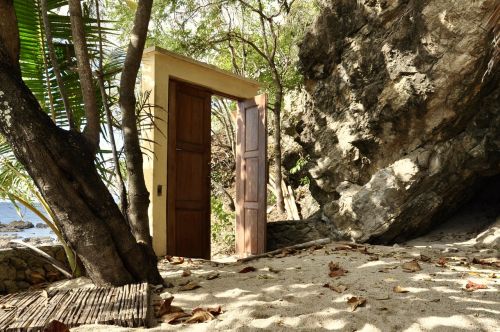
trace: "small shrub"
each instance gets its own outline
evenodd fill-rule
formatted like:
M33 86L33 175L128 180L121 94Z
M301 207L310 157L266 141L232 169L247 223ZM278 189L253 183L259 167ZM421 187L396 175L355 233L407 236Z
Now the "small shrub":
M225 211L224 205L221 199L215 196L211 196L211 226L212 248L212 254L215 255L220 254L229 255L234 253L235 239L235 214L232 212Z

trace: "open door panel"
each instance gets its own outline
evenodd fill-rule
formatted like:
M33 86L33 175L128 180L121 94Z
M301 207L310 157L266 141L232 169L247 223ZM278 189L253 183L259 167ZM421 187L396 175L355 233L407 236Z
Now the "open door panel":
M266 95L264 94L238 103L237 133L236 180L236 199L237 203L236 216L236 253L241 256L264 253L266 249L267 205L267 148Z

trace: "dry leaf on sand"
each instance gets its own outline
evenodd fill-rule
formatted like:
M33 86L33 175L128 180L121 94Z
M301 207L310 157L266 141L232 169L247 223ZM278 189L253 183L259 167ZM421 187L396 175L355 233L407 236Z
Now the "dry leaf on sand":
M351 307L351 311L355 311L358 306L364 306L366 303L366 299L362 297L350 297L347 302L350 306Z
M486 289L488 288L486 285L482 284L475 283L469 280L468 281L465 287L466 292L467 291L471 291L470 292L480 289Z
M155 317L160 317L164 315L164 314L171 313L171 304L174 298L173 296L168 297L168 298L161 300L159 307L155 314L157 316Z
M178 265L184 263L184 258L182 257L179 257L175 258L171 258L173 259L169 260L170 264L174 265Z
M197 308L192 311L194 311L198 309L202 309L207 311L213 315L216 316L222 313L222 309L220 305L215 307L201 308Z
M422 270L421 266L420 266L416 260L412 260L412 261L407 262L402 265L402 268L404 272L414 272Z
M186 323L190 324L195 323L201 323L210 320L214 319L214 316L210 313L206 311L200 310L195 312L194 312L192 316L187 320L186 319Z
M328 266L330 271L329 274L330 277L339 277L345 275L346 272L347 274L347 271L340 267L338 263L330 262Z
M181 291L187 291L196 289L202 287L199 284L193 281L190 281L190 282L183 286L178 289Z
M437 266L443 267L447 265L447 259L444 257L440 257L436 263L436 267Z
M208 308L197 308L193 309L192 313L192 317L187 320L186 323L201 323L215 318L215 316L219 315L222 311L220 306L216 306L218 307Z
M219 277L219 273L215 272L210 272L212 273L207 274L205 278L208 280L212 280L217 278Z
M410 291L398 285L394 287L393 290L396 293L407 293Z
M191 276L192 272L188 269L184 269L182 273L182 277L187 277Z
M252 266L247 266L245 267L237 273L245 273L252 272L256 271L256 268Z
M423 262L430 262L431 260L431 258L425 255L421 254L420 256L420 260Z
M190 315L184 312L175 312L168 314L164 315L161 317L161 321L170 324L178 323L180 322L188 317L190 317Z
M282 258L290 255L295 253L297 251L293 249L288 248L290 249L285 249L281 251L282 252L274 256L276 258Z
M347 288L348 287L342 284L336 285L331 285L327 283L328 284L324 284L323 287L328 288L338 293L340 293L344 292Z

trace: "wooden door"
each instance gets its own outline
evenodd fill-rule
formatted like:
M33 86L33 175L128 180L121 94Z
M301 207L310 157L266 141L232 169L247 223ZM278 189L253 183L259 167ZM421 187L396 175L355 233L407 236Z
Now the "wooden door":
M260 95L252 99L246 100L239 103L237 122L238 133L237 138L236 181L236 198L237 202L236 221L236 253L241 256L264 253L266 249L267 205L267 150L266 95Z
M170 80L169 89L168 133L167 170L167 249L168 255L210 259L210 122L211 92L186 84Z

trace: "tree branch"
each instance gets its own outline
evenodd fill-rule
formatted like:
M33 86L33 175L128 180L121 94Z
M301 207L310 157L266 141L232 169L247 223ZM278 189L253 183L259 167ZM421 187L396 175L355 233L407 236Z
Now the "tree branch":
M97 78L101 95L102 102L106 117L106 124L109 135L115 174L118 185L118 192L120 199L120 208L124 217L127 217L128 204L125 183L120 169L118 153L112 123L112 115L108 104L108 100L103 77L104 73L103 68L103 49L101 25L100 11L99 4L99 0L95 0L96 12L96 16L98 28L99 40L99 48L98 69Z
M135 88L136 80L145 44L147 34L148 24L151 14L152 0L139 0L125 60L124 67L121 77L119 102L122 113L122 126L124 141L125 157L129 178L128 184L129 200L129 206L128 217L131 228L136 240L151 246L152 241L149 232L148 212L149 200L149 194L146 187L143 172L143 161L138 132L137 119L135 108L136 99L135 96Z
M0 63L10 68L20 77L21 73L19 62L20 46L19 35L17 27L17 20L13 3L13 0L0 0Z
M82 93L87 124L84 130L84 135L91 144L92 151L95 153L99 147L100 125L99 113L92 77L92 73L86 43L81 5L79 0L68 0L70 16L73 41L75 50Z

